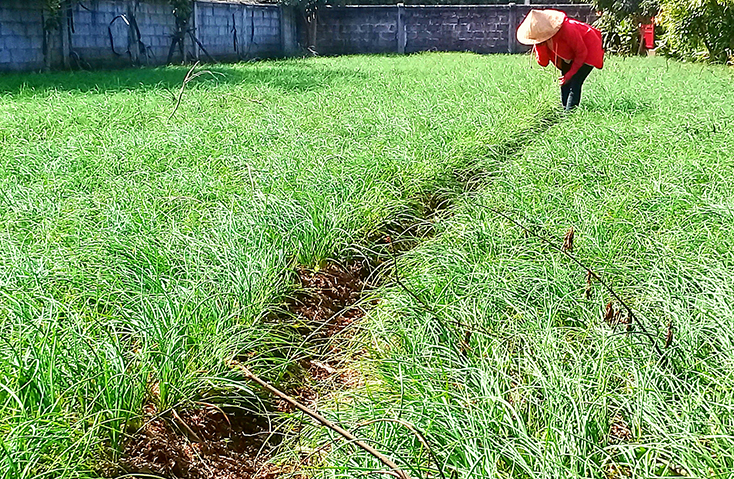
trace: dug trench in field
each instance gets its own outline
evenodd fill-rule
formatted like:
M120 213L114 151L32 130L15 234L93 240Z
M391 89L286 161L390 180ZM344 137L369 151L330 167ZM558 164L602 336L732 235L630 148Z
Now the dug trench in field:
M430 216L441 215L452 216L452 198L445 193L428 195L424 201L426 215L414 218L415 222L393 221L391 224L400 226L384 238L373 242L373 251L379 246L392 252L394 262L389 262L382 274L382 282L398 285L419 303L421 308L428 311L443 331L441 342L446 341L446 345L460 351L459 360L477 353L468 346L472 334L485 334L497 337L490 331L486 331L456 322L451 323L459 326L459 330L450 331L446 324L452 321L439 311L434 310L421 296L402 280L397 269L399 255L409 251L402 240L415 241L415 237L401 237L407 232L422 231L428 236L435 235L435 229L422 223L429 221ZM627 316L618 313L619 319L615 323L608 323L613 331L618 323L627 325L626 334L630 335L632 322L638 326L641 334L647 337L662 363L668 363L667 355L660 349L654 336L646 331L645 326L632 310L601 277L572 256L574 231L572 226L562 241L547 238L525 227L522 221L516 221L508 213L489 208L496 215L498 220L506 220L523 230L528 237L532 236L570 258L578 266L585 270L587 287L585 293L587 298L591 294L592 280L599 283L627 310ZM555 115L551 114L515 135L512 139L493 148L491 156L497 161L511 161L515 158L540 135L563 120L563 115ZM485 185L486 171L477 168L473 170L464 170L460 174L470 173L464 182L465 186L453 193L457 195L478 189ZM392 246L395 238L400 244L400 251ZM391 271L395 273L393 279Z
M155 405L155 398L151 398L144 411L142 423L126 441L122 458L117 465L108 465L100 472L107 477L115 477L120 474L156 474L168 478L195 479L203 478L240 479L265 479L292 472L307 463L275 465L268 464L268 459L276 452L283 435L279 430L278 416L294 411L293 406L286 401L263 399L266 411L248 412L259 407L255 405L234 408L208 404L180 411L172 410L160 412ZM359 373L341 365L346 353L342 349L351 326L366 314L358 304L364 293L375 287L368 280L368 269L360 259L343 264L332 261L317 270L301 267L295 270L295 291L281 310L275 311L265 320L276 322L284 329L295 331L302 344L296 349L311 352L308 356L289 361L289 379L280 386L301 404L313 405L321 395L330 391L359 386L361 379ZM246 361L248 357L244 356L238 360Z
M559 110L546 110L540 114L532 124L513 135L507 140L498 144L489 146L489 150L485 157L500 162L510 161L518 155L538 137L542 135L554 126L563 121L565 113ZM460 193L478 190L491 175L493 173L475 162L475 164L454 172L454 178L462 185Z
M202 406L177 413L174 409L166 414L159 414L154 405L150 404L145 407L143 419L144 423L127 441L122 459L118 465L101 472L106 477L116 477L121 474L154 474L168 478L195 479L203 478L234 479L265 479L280 471L266 463L272 446L270 439L272 435L267 419L260 415L243 413L241 409L225 409L212 405Z
M281 358L287 363L288 374L279 387L302 405L314 409L319 398L337 391L359 387L364 382L361 374L348 366L363 351L349 352L348 345L367 309L377 304L378 298L368 296L377 286L393 282L426 305L401 279L398 267L399 257L435 235L434 221L452 215L451 205L460 194L480 188L490 174L479 166L453 172L454 186L446 190L428 192L415 201L412 210L386 220L380 228L367 236L367 245L341 255L344 261L331 260L317 268L299 266L293 272L293 291L281 307L273 309L263 320L276 324L300 343L293 348L299 357L289 357L286 351ZM113 468L105 475L153 473L169 478L196 479L205 477L259 479L294 472L316 458L308 456L294 463L277 466L268 463L269 458L276 454L283 435L278 429L278 416L295 411L293 405L282 399L265 396L266 410L255 413L239 408L225 408L209 405L181 411L157 411L152 401L145 408L143 425L128 438L119 467ZM562 120L564 116L554 111L546 111L531 125L515 134L510 140L490 147L486 157L509 162L538 136ZM459 340L456 345L466 354L466 341ZM245 365L249 357L245 353L235 359ZM482 334L492 334L486 331L470 331Z

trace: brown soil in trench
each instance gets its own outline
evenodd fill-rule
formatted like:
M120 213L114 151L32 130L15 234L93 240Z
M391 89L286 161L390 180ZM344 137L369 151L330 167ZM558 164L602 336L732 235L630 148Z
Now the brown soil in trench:
M127 440L117 472L133 477L153 474L172 479L269 479L286 475L297 478L291 465L279 468L266 463L276 445L267 439L272 435L265 417L237 412L226 412L214 406L204 406L180 412L160 415L153 404L148 404L144 412L144 425ZM344 266L331 262L316 272L302 267L296 270L300 287L287 304L287 314L282 314L280 320L289 321L292 315L306 327L298 331L313 344L328 343L324 358L340 355L339 344L330 339L364 316L363 308L354 306L366 289L367 269L363 262L356 261ZM323 358L302 361L304 376L302 385L288 393L305 403L313 403L318 394L312 384L329 382L329 387L354 387L361 379L355 371L340 370ZM282 412L291 410L285 403L278 403L276 408Z
M166 419L157 415L154 405L147 405L144 416L147 423L128 440L120 465L127 478L139 474L155 474L172 479L271 479L286 475L298 479L302 477L290 467L286 470L266 464L274 446L266 443L271 432L264 417L239 412L227 413L214 407L202 407L183 412ZM327 358L339 356L339 344L331 342L330 338L340 333L364 316L364 311L355 305L367 287L366 281L368 269L364 263L356 262L344 266L331 262L317 272L299 267L297 274L301 288L287 304L288 313L279 317L286 323L292 314L306 327L298 331L311 342L328 344ZM430 220L442 215L451 202L451 195L437 193L424 198L424 221L411 216L386 227L373 239L372 244L390 257L414 247L413 241L392 243L389 234L413 238L433 236L434 232ZM352 386L360 379L356 372L340 371L321 357L321 361L305 360L301 364L305 373L303 386L287 392L306 403L313 402L317 393L308 383L330 381L332 385ZM523 149L533 135L546 130L561 119L551 114L507 144L500 145L501 156L510 157ZM479 187L491 174L481 169L469 169L455 173L462 190L471 191ZM276 409L288 411L288 407L280 403Z

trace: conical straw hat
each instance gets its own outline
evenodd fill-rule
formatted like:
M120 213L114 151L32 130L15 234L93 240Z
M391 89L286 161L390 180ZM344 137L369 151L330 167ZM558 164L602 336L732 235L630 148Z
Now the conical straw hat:
M517 38L520 43L527 45L533 45L541 43L553 37L560 29L566 16L564 12L549 9L541 10L532 9L518 28L517 33Z

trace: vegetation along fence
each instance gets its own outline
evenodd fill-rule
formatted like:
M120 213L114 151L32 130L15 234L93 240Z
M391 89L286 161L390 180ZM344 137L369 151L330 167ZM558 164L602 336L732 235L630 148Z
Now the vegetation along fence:
M320 8L315 29L301 28L302 17L294 8L272 4L251 4L232 1L196 1L182 41L183 48L172 48L177 29L176 19L167 0L96 0L66 2L57 19L52 20L43 0L1 0L0 5L0 71L60 68L87 68L143 64L154 65L174 61L198 59L226 61L294 55L307 45L320 54L389 53L406 53L431 50L450 51L474 51L480 53L518 52L526 50L515 41L514 31L531 6L527 5L361 5ZM579 4L560 5L546 4L543 8L557 8L565 11L572 17L589 22L596 18L592 6Z

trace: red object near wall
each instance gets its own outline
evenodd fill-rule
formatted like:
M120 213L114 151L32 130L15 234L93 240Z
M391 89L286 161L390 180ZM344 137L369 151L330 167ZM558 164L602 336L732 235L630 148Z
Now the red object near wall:
M654 49L654 33L655 27L653 18L649 24L642 24L640 27L640 36L643 42L646 49Z

